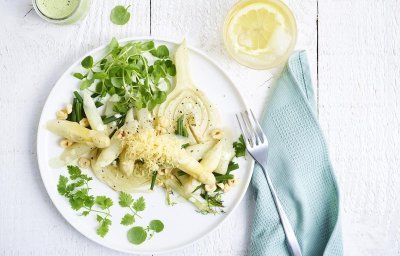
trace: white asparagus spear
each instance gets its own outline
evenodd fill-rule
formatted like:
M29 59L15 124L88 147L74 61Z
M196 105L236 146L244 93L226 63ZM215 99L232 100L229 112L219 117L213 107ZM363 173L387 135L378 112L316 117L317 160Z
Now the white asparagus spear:
M177 162L176 160L176 167L190 175L201 182L207 185L207 184L210 185L215 184L216 181L214 175L210 172L206 171L203 167L197 160L193 158L188 154L187 155L186 150L181 156Z
M88 92L84 90L83 95L83 108L91 128L94 130L102 132L106 132L106 125L104 125L104 124L92 98Z
M205 153L200 163L206 171L211 172L212 172L217 168L221 158L222 150L224 145L224 141L222 140L219 141L219 142L208 151Z
M47 123L47 129L56 134L62 137L69 139L74 142L81 143L85 143L89 145L93 145L99 148L104 148L110 145L110 140L108 136L101 132L93 130L88 129L78 124L78 123L65 120L52 120Z

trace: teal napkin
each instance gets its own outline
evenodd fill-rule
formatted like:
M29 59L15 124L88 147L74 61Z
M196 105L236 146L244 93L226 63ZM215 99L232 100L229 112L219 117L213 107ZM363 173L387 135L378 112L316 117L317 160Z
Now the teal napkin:
M282 204L294 229L304 256L343 255L340 223L339 218L339 193L338 188L329 158L326 144L316 116L316 107L307 59L305 51L292 54L277 83L276 88L266 109L261 124L268 138L270 147L267 168ZM279 256L290 255L286 245L284 233L265 178L260 168L256 165L252 179L252 185L255 191L256 207L251 237L250 251L251 255Z

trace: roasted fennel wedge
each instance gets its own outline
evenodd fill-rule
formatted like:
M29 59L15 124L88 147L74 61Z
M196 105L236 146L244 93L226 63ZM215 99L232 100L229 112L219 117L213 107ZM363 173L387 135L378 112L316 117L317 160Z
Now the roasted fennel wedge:
M217 127L219 119L216 111L213 106L201 91L196 86L192 79L189 64L189 56L185 39L177 49L175 55L175 62L177 74L176 77L176 84L174 89L167 97L166 101L160 105L158 109L155 110L157 116L166 118L173 121L166 127L168 133L174 133L177 121L181 116L184 116L185 124L189 137L193 143L201 143L210 139L210 131Z

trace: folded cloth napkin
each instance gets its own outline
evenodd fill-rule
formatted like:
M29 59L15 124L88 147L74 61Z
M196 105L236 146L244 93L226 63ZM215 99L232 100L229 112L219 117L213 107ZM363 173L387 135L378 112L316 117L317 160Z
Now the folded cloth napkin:
M267 169L282 204L299 241L303 256L343 255L340 223L339 218L339 191L328 155L326 143L316 117L316 107L306 54L305 51L295 53L291 56L278 81L274 92L263 116L261 124L267 136L269 143L269 153ZM287 248L283 229L265 178L260 168L256 165L252 179L252 185L255 191L256 207L251 237L250 255L263 255L273 256L290 255Z

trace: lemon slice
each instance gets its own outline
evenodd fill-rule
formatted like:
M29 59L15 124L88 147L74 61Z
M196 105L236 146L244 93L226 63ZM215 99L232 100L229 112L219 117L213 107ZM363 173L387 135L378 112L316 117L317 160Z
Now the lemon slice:
M254 3L256 4L251 4L239 11L232 19L229 31L232 41L235 45L234 46L239 49L250 54L258 54L267 50L274 33L277 28L283 25L284 19L280 13L273 7L267 4L261 3Z
M274 66L279 62L282 62L282 57L288 54L294 47L296 35L296 27L294 18L290 11L284 4L279 1L273 0L242 0L231 11L227 18L224 28L224 37L229 53L240 63L255 68L264 68Z

